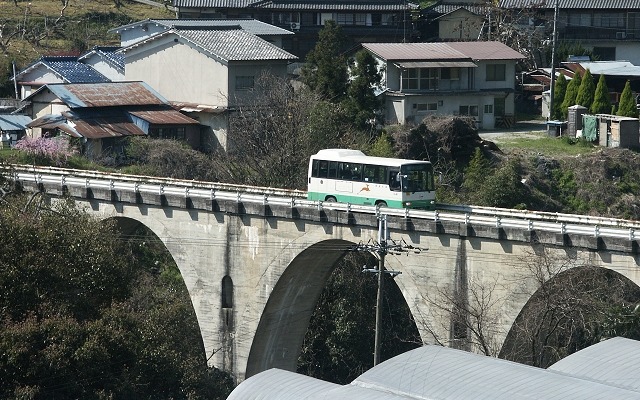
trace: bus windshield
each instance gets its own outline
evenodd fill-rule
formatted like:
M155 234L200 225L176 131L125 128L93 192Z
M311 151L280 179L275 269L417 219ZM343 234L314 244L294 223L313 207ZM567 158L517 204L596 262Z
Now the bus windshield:
M402 192L418 192L431 191L435 190L434 185L433 172L431 164L424 164L405 164L400 167L400 174L402 185Z

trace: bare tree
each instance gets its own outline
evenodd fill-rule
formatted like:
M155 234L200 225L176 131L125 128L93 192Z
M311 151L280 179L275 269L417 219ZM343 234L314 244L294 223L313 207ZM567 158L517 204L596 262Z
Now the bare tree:
M505 341L499 357L543 368L572 353L599 341L601 337L601 325L612 305L634 300L638 295L638 288L627 279L611 270L596 266L587 259L579 259L574 252L571 256L540 246L525 255L521 264L523 288L531 297L516 320Z
M471 351L477 351L489 356L497 356L500 349L500 343L498 342L499 316L500 305L504 300L500 295L500 277L488 278L484 277L482 273L475 273L467 280L463 278L455 287L443 286L438 286L434 296L426 296L426 300L435 313L440 315L442 321L449 321L446 326L442 326L443 331L450 332L450 336L446 338L436 333L434 329L430 329L437 343Z
M305 188L309 157L320 149L327 147L348 146L359 140L357 134L350 132L344 120L344 114L340 106L324 101L316 94L305 88L295 89L286 79L266 74L258 78L253 89L246 95L236 101L238 105L229 118L228 148L226 152L221 150L215 156L222 179L256 185L292 188Z

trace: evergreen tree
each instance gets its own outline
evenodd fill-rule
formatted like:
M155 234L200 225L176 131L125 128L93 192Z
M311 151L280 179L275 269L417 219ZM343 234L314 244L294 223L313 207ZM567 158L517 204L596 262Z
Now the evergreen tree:
M465 196L465 200L472 204L476 204L481 200L482 196L477 194L482 191L481 190L486 180L493 172L489 161L485 156L480 148L476 147L473 155L464 171L464 177L461 187Z
M381 80L381 75L378 70L376 61L372 55L367 50L360 50L355 57L355 63L351 71L352 79L347 92L348 96L345 102L345 107L353 122L356 127L364 130L371 127L369 121L375 120L375 113L380 107L380 102L374 92L374 88L380 84Z
M339 102L345 97L348 79L347 60L343 53L343 47L346 40L341 27L331 20L326 22L324 27L319 33L319 39L314 49L307 55L306 62L302 69L302 80L306 84L313 90L332 102Z
M595 85L591 73L588 68L582 78L576 99L576 103L589 109L594 99Z
M637 118L639 114L638 111L637 106L632 94L629 80L627 80L619 101L618 110L616 115Z
M567 85L568 83L564 75L565 74L560 74L558 78L555 83L553 97L554 95L554 100L553 109L550 114L552 119L557 120L562 119L562 104L564 100L567 89Z
M563 102L561 108L563 118L566 118L568 114L568 108L576 104L576 99L579 88L581 84L581 76L579 73L575 73L571 81L569 81Z
M611 110L611 103L608 88L603 74L600 74L599 80L596 88L593 102L590 109L590 113L592 114L609 113Z

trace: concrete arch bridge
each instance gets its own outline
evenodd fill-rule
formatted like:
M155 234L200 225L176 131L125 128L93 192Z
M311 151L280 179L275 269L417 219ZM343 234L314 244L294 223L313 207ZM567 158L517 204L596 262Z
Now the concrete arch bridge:
M386 258L386 268L403 272L396 280L412 313L423 341L427 343L439 342L454 347L465 347L465 342L457 339L451 315L432 306L437 294L448 293L467 302L474 302L473 288L483 284L492 287L490 341L497 353L514 321L535 290L535 282L523 272L523 261L541 253L560 259L572 259L613 270L640 285L637 230L640 226L637 222L590 217L462 206L443 206L437 211L393 209L335 203L325 204L306 200L301 192L72 170L16 166L3 172L27 189L45 192L54 197L71 196L79 205L100 218L115 218L124 227L142 223L161 239L179 267L189 292L198 320L206 353L213 365L231 372L239 380L273 367L294 371L309 320L325 283L336 263L351 245L377 240L379 218L386 218L391 239L403 239L406 245L428 250L410 256L389 254Z

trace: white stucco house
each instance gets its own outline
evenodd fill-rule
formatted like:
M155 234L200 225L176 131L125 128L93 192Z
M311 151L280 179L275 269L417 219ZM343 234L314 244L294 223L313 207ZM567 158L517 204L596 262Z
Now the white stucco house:
M474 42L423 43L366 43L362 46L375 57L383 76L383 91L386 123L399 124L418 123L427 115L469 115L475 119L480 129L492 129L497 126L507 126L514 121L515 103L514 93L517 61L526 58L518 52L499 42Z
M144 81L156 90L182 112L197 120L206 127L203 137L208 135L211 141L203 147L210 150L218 146L227 147L228 116L235 106L242 103L251 92L258 77L264 72L283 77L287 76L287 65L298 58L273 44L239 27L233 26L173 28L135 42L121 50L124 54L126 81Z

